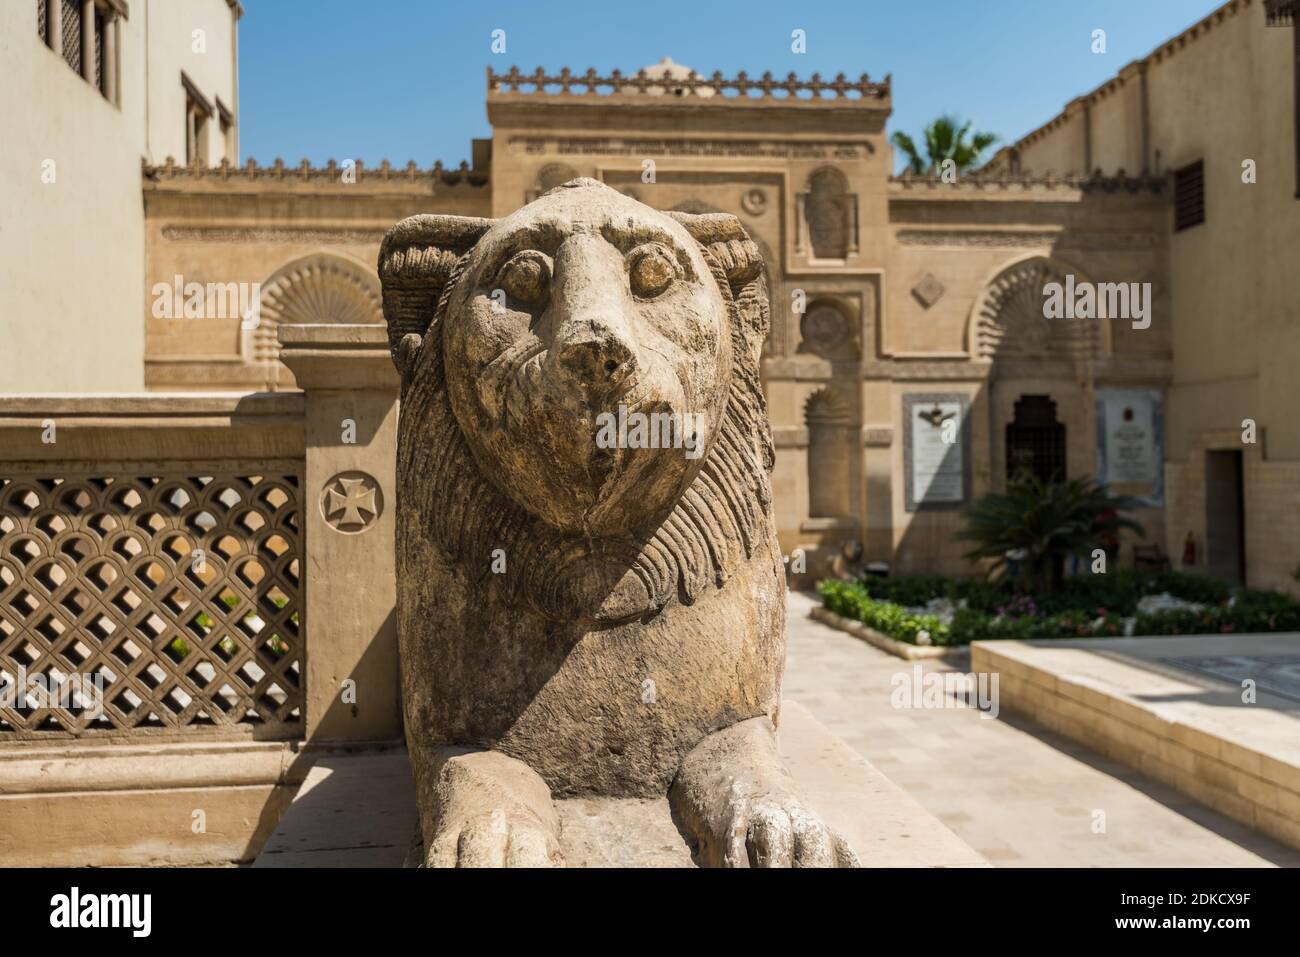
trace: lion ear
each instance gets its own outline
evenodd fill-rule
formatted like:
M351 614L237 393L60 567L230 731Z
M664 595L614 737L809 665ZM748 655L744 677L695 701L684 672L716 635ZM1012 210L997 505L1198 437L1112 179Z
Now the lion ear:
M407 378L412 370L442 293L459 258L475 245L493 223L493 219L423 214L404 219L389 230L382 241L378 261L378 272L382 287L383 308L393 360L403 378Z
M694 214L670 211L668 215L685 227L692 237L711 254L722 267L734 293L762 275L764 264L760 251L736 216L725 213Z
M722 213L692 214L672 211L667 214L682 225L721 269L725 276L745 325L744 332L751 360L756 366L769 328L769 316L765 264L758 246L750 237L739 219L732 214Z

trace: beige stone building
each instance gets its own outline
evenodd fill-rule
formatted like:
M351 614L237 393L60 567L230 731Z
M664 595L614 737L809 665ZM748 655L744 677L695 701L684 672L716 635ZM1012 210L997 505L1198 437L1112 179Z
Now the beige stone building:
M63 22L38 3L6 5L4 43L32 66L0 95L26 103L40 86L59 93L49 114L20 109L8 177L31 235L8 232L5 391L286 390L295 382L279 358L280 323L380 323L374 260L383 229L415 211L498 216L572 176L594 176L657 207L737 213L767 258L774 319L763 371L779 453L775 486L783 548L806 550L815 574L838 545L855 539L900 573L966 570L954 535L961 506L1027 464L1043 475L1100 476L1144 499L1147 536L1178 563L1190 538L1197 567L1254 584L1287 587L1297 560L1300 431L1286 421L1298 395L1290 371L1300 359L1297 277L1281 266L1297 242L1293 37L1284 3L1233 0L996 156L982 172L953 181L892 177L890 81L704 77L669 60L634 75L488 73L487 110L493 137L473 143L473 163L456 170L338 160L325 166L237 163L236 2L196 0L182 17L173 3L63 2ZM1043 319L1043 286L1055 282L1141 296L1148 317ZM46 154L56 158L58 186L30 190ZM96 29L78 35L97 64L78 73L77 14ZM86 282L56 283L62 262L76 259ZM136 156L144 156L143 205L137 203ZM76 348L49 349L50 339L75 333ZM207 46L182 34L201 19ZM1246 419L1258 441L1241 442ZM39 311L51 324L20 320Z
M105 284L55 285L41 278L56 267L54 228L5 258L22 278L9 319L17 346L6 389L280 390L294 386L278 356L276 329L281 322L381 322L374 261L381 232L396 219L420 211L496 217L574 175L597 177L660 208L725 210L739 215L767 257L775 319L763 369L779 451L776 485L783 548L806 550L815 573L831 550L853 539L900 572L962 571L958 509L1024 463L1044 474L1100 475L1150 507L1141 515L1150 539L1178 562L1191 537L1196 565L1228 578L1287 588L1296 557L1298 432L1285 419L1297 393L1286 372L1298 360L1297 285L1277 264L1295 244L1294 40L1282 4L1234 0L997 155L981 173L954 182L892 177L890 82L704 77L668 60L636 75L488 73L487 110L493 137L473 143L473 163L458 170L378 167L348 159L317 167L231 161L238 154L234 52L238 6L214 0L206 55L160 32L182 30L166 4L98 5L118 63L95 82L129 109L97 102L124 157L145 156L142 221L130 187L62 181L44 194L76 207L91 188L106 214L82 240L107 254L85 256ZM1148 318L1043 319L1042 286L1137 283ZM90 325L84 347L46 357L41 338L52 333L12 318L39 304L75 326L91 297L104 320ZM7 161L37 169L47 146L36 122ZM69 86L78 77L38 44L22 44L22 54ZM158 18L147 52L139 49L149 15ZM1242 445L1242 421L1253 420L1258 441ZM103 140L107 134L70 125L68 134Z
M0 90L0 110L5 126L0 165L6 228L0 231L0 262L4 277L0 313L0 392L126 391L143 389L146 306L144 216L140 195L141 163L160 163L168 156L211 163L238 155L237 23L241 10L236 0L12 0L0 5L0 51L11 75Z
M279 323L382 322L374 262L382 232L396 219L419 211L500 216L566 179L590 175L662 209L731 211L740 217L767 259L774 318L763 370L779 455L774 484L782 546L790 556L803 549L813 575L845 541L863 541L869 558L891 562L900 573L967 570L955 533L961 505L1004 480L1011 462L1033 461L1044 474L1091 475L1096 470L1096 402L1105 395L1162 395L1170 371L1165 183L1153 178L1014 177L957 182L895 179L885 125L891 109L890 82L703 78L667 60L636 76L488 74L487 109L494 136L474 144L474 162L455 172L335 162L329 166L149 167L144 182L148 285L174 301L178 278L260 286L261 312L256 324L232 311L203 319L146 315L145 379L149 389L286 389L294 383L278 356ZM1042 318L1041 285L1066 275L1155 284L1159 321L1139 335L1125 323L1078 320L1051 325ZM1156 541L1165 539L1158 468L1132 489L1152 498L1145 520Z
M237 3L232 0L8 0L0 6L0 49L12 71L0 95L7 135L0 157L0 269L0 687L23 672L107 675L104 713L0 704L0 780L10 827L0 829L0 863L194 863L250 859L315 760L340 746L388 748L402 739L393 612L395 376L387 351L375 264L384 230L417 211L497 217L573 176L595 177L662 209L730 211L740 218L766 257L773 323L761 370L778 451L773 501L783 551L808 556L807 583L848 540L901 574L970 571L954 538L962 506L1025 466L1042 475L1097 476L1142 499L1147 538L1179 565L1190 535L1196 569L1261 586L1297 588L1290 574L1300 560L1300 376L1300 276L1291 266L1300 245L1296 0L1232 0L967 176L897 177L887 136L892 81L702 76L669 61L630 75L488 73L485 102L492 132L459 170L337 160L326 165L238 162ZM192 830L192 807L209 809L208 831Z
M1164 325L1166 337L1158 350L1172 355L1165 395L1166 525L1169 548L1177 558L1190 535L1200 570L1263 587L1296 588L1292 576L1300 567L1300 378L1300 276L1294 266L1300 254L1300 30L1295 25L1300 7L1294 0L1232 0L1095 89L1070 102L1062 113L998 153L989 166L996 171L1053 170L1063 173L1142 171L1168 177L1172 193L1160 240L1167 273L1167 296L1149 333Z

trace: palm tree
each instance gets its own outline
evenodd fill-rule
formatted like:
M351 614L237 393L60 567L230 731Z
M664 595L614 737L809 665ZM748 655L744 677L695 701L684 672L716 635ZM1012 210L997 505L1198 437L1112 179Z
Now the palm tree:
M965 140L973 124L969 121L959 126L959 122L955 116L944 114L925 127L923 133L928 161L923 158L914 141L909 135L900 131L893 134L890 141L907 156L909 171L917 175L932 174L941 167L945 160L952 159L958 172L963 172L979 162L984 151L1000 139L995 133L978 132L971 135L970 140Z
M1105 485L1089 479L1075 479L1062 482L1044 482L1028 472L1022 472L1009 482L1006 493L989 493L966 508L964 529L955 537L976 544L966 557L970 559L992 559L991 575L1004 573L1011 562L1017 562L1023 570L1022 582L1032 594L1049 594L1061 585L1065 557L1086 552L1114 541L1123 528L1142 535L1143 529L1135 521L1117 514L1139 504L1130 498L1113 496Z

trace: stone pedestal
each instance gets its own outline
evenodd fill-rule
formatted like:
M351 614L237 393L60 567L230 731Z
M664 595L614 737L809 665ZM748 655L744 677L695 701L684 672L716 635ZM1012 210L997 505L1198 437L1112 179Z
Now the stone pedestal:
M953 832L820 723L801 704L783 701L779 751L811 807L844 836L867 867L988 867L988 863ZM409 842L416 829L416 807L409 763L404 753L333 758L317 763L254 865L258 867L399 867L422 856ZM693 867L690 851L671 816L668 799L575 798L557 802L561 824L560 841L568 867Z
M308 741L391 740L402 736L395 614L395 466L398 382L389 355L385 328L377 325L281 325L282 358L306 396L305 423L304 513L307 657L306 737Z

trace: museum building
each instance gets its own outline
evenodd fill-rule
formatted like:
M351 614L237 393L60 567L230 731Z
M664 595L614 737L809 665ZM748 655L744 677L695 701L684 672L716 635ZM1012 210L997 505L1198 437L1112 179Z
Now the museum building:
M66 136L105 139L95 183L51 212L22 197L34 234L0 239L7 259L33 277L7 293L5 392L140 391L163 394L294 391L277 329L284 324L383 324L375 261L384 231L414 212L499 217L573 177L592 177L659 209L736 214L765 258L772 318L761 370L775 442L774 505L783 552L807 554L809 581L850 541L897 574L970 572L957 533L961 507L1024 468L1043 478L1094 476L1141 500L1142 557L1265 587L1293 588L1300 550L1300 435L1292 411L1300 397L1300 274L1287 266L1299 244L1294 0L1232 0L994 156L982 170L956 177L898 175L887 135L893 80L699 73L668 59L634 73L487 71L486 109L492 132L457 169L335 159L324 165L238 162L237 2L196 0L185 6L212 22L208 41L232 55L171 62L157 38L168 16L158 3L90 0L80 4L83 46L53 27L47 0L5 6L4 45L37 62L1 98L32 96L20 83L54 82L59 111L91 117ZM13 110L20 148L0 163L40 165L49 111ZM100 251L82 292L40 278L71 257L70 242ZM58 362L49 357L50 330L14 317L57 314ZM192 283L204 289L202 319L185 313ZM1044 302L1059 289L1066 308L1048 319ZM257 292L257 322L239 298L249 288ZM8 191L31 192L14 174L3 177Z

